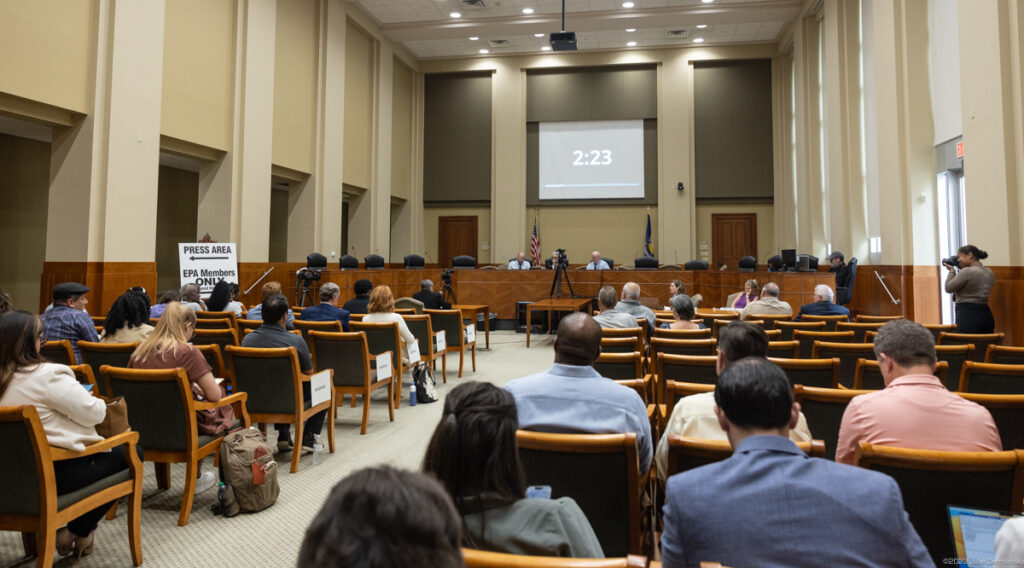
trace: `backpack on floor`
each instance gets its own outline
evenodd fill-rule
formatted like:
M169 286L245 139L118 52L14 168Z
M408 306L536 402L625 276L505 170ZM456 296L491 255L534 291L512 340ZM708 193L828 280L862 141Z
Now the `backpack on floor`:
M241 512L257 512L270 506L275 502L279 492L277 476L277 464L273 456L273 448L268 444L260 431L255 428L248 428L229 433L224 438L220 447L220 463L222 479L231 490Z
M436 402L439 397L436 388L436 383L428 366L423 363L413 368L412 376L416 390L416 399L417 403L429 403Z

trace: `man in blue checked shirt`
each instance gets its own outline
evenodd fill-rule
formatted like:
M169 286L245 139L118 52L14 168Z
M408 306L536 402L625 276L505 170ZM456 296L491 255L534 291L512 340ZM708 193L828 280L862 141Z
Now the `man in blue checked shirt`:
M77 344L79 340L98 342L99 338L91 318L84 308L88 303L87 294L91 288L76 282L65 282L55 286L53 290L53 308L41 316L47 341L70 340L77 362L81 365L82 359Z

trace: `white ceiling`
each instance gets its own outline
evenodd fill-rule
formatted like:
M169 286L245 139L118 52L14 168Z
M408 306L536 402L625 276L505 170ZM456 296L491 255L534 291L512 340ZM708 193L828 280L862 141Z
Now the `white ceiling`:
M566 14L565 30L576 32L579 50L629 49L627 42L636 41L634 49L692 44L694 38L703 38L706 44L730 44L777 41L785 26L799 14L802 0L716 0L708 4L699 0L634 0L634 8L622 8L623 0L565 0ZM418 58L425 59L476 56L481 49L490 49L490 55L539 52L548 42L547 34L561 30L561 0L354 0L380 27L387 38L402 45ZM495 46L491 42L503 39L508 45ZM533 8L534 14L522 14L523 8ZM460 12L461 18L451 18L450 12ZM703 30L696 25L707 25Z

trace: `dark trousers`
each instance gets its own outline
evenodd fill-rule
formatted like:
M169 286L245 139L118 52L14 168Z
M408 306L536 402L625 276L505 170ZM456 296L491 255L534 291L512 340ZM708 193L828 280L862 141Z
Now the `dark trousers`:
M326 410L317 413L310 417L304 424L304 435L312 436L312 435L321 433L327 414ZM278 441L283 440L290 439L290 424L276 424L275 428L278 432ZM303 399L308 402L311 398L311 384L307 382L303 384Z
M117 446L110 451L74 459L54 462L57 494L61 495L81 489L97 481L128 468L128 462L124 453L126 446ZM68 523L69 531L78 537L85 537L96 529L99 521L115 502L110 502L86 513ZM139 458L142 459L142 447L137 447Z
M987 304L975 303L956 303L955 308L957 331L959 333L968 333L985 334L994 332L994 318L990 308Z

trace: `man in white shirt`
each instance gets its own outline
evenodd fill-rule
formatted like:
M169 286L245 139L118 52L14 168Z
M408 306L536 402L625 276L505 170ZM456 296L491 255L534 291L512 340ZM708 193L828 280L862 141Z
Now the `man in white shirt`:
M599 251L592 251L592 258L591 262L587 264L586 269L589 270L609 270L610 268L607 262L602 259Z
M793 311L790 304L778 299L780 291L778 285L773 282L769 282L762 288L762 293L760 298L747 304L740 313L740 320L752 319L756 319L755 315L792 315Z
M507 268L510 270L528 270L532 267L530 261L525 260L525 254L521 250L518 254L516 259L510 261Z

